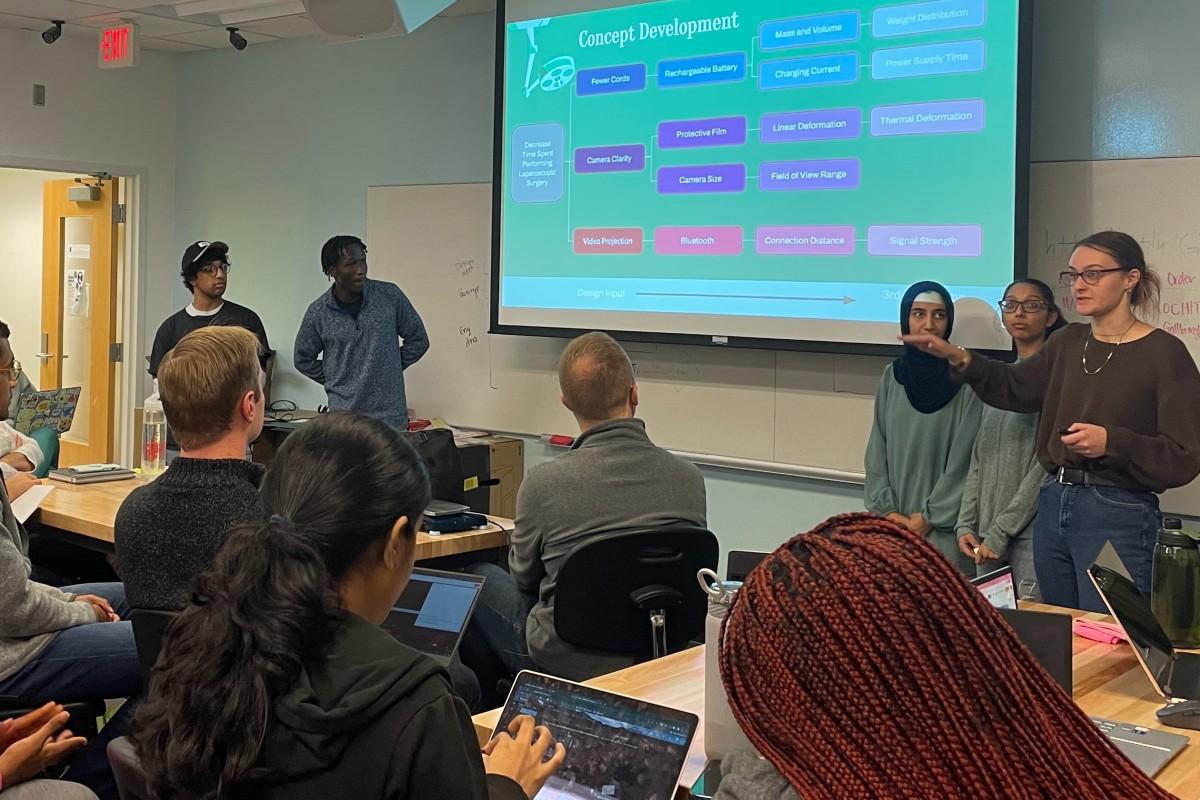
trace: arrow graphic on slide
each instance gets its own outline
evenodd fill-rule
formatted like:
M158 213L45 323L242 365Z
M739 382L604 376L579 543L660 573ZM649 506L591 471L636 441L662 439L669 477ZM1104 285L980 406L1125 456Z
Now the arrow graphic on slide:
M672 292L635 292L639 296L680 297L731 299L785 300L792 301L823 302L839 302L845 305L854 303L855 299L848 296L834 297L769 296L732 294L702 293Z

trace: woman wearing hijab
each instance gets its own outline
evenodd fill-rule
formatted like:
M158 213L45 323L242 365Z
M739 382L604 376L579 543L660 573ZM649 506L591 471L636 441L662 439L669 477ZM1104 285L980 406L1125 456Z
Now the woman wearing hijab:
M982 405L971 389L955 382L945 361L907 345L903 355L885 368L875 400L874 421L865 457L865 503L867 510L923 535L963 573L974 575L976 564L959 550L955 531L963 488L981 418ZM924 333L948 340L953 329L954 307L948 291L936 282L920 282L907 289L901 303L901 327L903 334Z

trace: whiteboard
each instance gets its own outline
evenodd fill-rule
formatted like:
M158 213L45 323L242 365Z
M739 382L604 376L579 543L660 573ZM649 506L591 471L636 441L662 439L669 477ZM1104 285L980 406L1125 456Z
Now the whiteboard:
M367 238L372 276L399 284L410 297L425 322L431 345L427 356L406 371L406 391L410 405L418 417L442 417L457 425L523 434L578 433L573 417L560 404L556 368L564 339L487 335L490 311L491 185L478 184L372 187L367 192ZM638 375L640 411L655 442L675 450L860 473L871 417L872 397L884 360L742 349L726 350L690 346L631 343L626 345Z
M1073 322L1081 319L1071 311L1071 291L1058 287L1058 273L1065 269L1074 243L1095 231L1106 229L1123 230L1140 240L1150 266L1162 277L1162 315L1155 322L1184 341L1195 359L1200 356L1200 212L1197 208L1197 188L1200 184L1200 158L1163 158L1033 164L1031 174L1030 274L1056 288L1059 305ZM1186 487L1163 494L1163 511L1200 517L1200 481Z

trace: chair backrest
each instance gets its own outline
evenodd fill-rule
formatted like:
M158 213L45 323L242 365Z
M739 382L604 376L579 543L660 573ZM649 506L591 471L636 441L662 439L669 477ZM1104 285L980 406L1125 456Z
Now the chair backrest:
M35 430L29 436L38 443L44 457L38 467L34 472L34 476L40 479L46 477L50 470L58 467L59 449L59 434L55 428L46 426Z
M118 737L110 742L106 748L109 761L119 794L120 800L152 800L147 790L144 772L139 758L132 742L126 737Z
M163 637L168 626L177 616L178 612L147 609L132 609L130 615L140 669L144 684L148 687L152 670L160 651Z
M702 568L716 569L720 550L713 532L685 525L622 534L585 543L569 554L559 574L554 602L556 632L564 642L581 648L618 653L650 653L653 645L648 612L664 608L667 613L667 646L673 650L702 636L708 600L697 580L697 572Z
M462 503L464 498L464 479L462 462L452 432L447 429L428 429L419 431L411 431L406 434L428 468L432 499L458 503Z
M769 553L754 551L730 551L727 558L726 580L744 582L747 575L767 557Z

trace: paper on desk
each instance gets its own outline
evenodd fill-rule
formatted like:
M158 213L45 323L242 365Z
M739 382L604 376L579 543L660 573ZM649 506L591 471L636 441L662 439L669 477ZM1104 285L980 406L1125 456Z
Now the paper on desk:
M25 523L55 487L47 484L39 484L32 487L11 503L13 513L19 523Z

